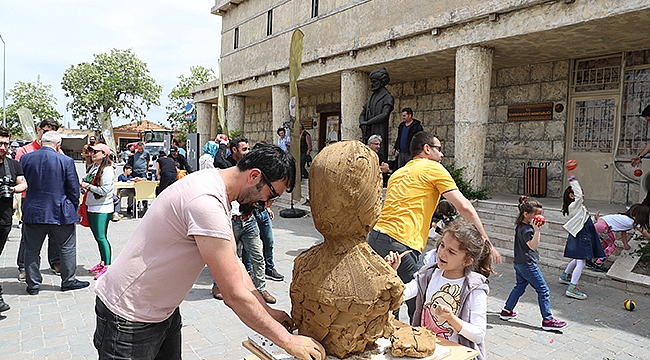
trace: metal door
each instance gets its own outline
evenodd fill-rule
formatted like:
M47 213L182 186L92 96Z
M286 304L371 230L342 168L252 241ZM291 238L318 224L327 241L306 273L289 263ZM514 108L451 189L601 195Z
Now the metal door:
M586 199L611 201L614 172L613 155L618 117L617 116L618 96L610 95L602 95L600 96L578 97L572 99L571 110L569 117L568 149L567 154L568 159L576 159L579 165L576 171L576 175L585 193Z

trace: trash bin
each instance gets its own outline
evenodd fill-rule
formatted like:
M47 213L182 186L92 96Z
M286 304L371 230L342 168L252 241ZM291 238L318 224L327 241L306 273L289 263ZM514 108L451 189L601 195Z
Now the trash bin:
M530 196L541 197L545 197L547 193L547 168L550 162L540 162L538 166L532 166L532 162L524 163L524 194Z

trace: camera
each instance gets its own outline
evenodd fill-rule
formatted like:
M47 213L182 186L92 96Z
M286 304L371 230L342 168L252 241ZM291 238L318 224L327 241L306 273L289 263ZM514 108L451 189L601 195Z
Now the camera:
M12 177L7 175L7 176L2 177L0 180L0 199L12 199L13 197L12 191L11 191L10 187L14 185L14 181L13 181Z

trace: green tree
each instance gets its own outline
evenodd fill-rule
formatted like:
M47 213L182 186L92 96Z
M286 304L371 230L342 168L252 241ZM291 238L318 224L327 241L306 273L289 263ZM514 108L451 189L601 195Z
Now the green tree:
M96 116L101 112L107 112L111 117L115 116L127 119L139 119L145 117L144 106L148 112L152 105L160 105L160 97L162 89L149 74L147 64L138 59L131 49L126 50L112 49L110 54L95 54L93 63L84 62L76 66L73 65L65 71L62 83L62 88L65 92L65 96L74 99L66 105L66 109L71 110L76 121L80 126L90 129L98 129L101 127Z
M12 134L17 137L23 136L23 134L18 115L17 110L24 107L30 110L36 123L46 119L51 119L60 122L64 117L56 110L57 100L51 92L52 85L43 84L38 75L36 82L26 82L20 81L16 82L13 88L7 91L7 98L12 102L7 107L6 111L7 121L7 126Z
M216 77L213 69L200 66L190 66L190 74L189 78L182 74L177 77L179 81L175 87L171 91L168 95L169 103L166 108L168 117L167 119L173 128L178 131L183 135L189 132L196 132L196 121L185 121L185 108L187 103L192 102L192 97L190 93L190 89L199 85L206 83L215 79Z

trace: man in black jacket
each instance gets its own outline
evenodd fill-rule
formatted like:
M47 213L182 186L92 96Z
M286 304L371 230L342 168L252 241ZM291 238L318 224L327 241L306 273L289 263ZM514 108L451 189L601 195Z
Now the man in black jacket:
M397 168L403 167L406 163L412 159L412 155L410 153L410 144L412 139L415 134L423 130L420 120L413 119L413 112L411 108L407 107L402 110L402 116L403 122L400 123L398 130L398 135L393 149L390 155L395 155L396 151L400 152L397 159Z
M172 146L170 150L170 156L173 161L178 163L178 168L181 170L185 170L189 175L192 171L192 167L188 164L186 157L180 154L179 153L178 149L176 146Z

